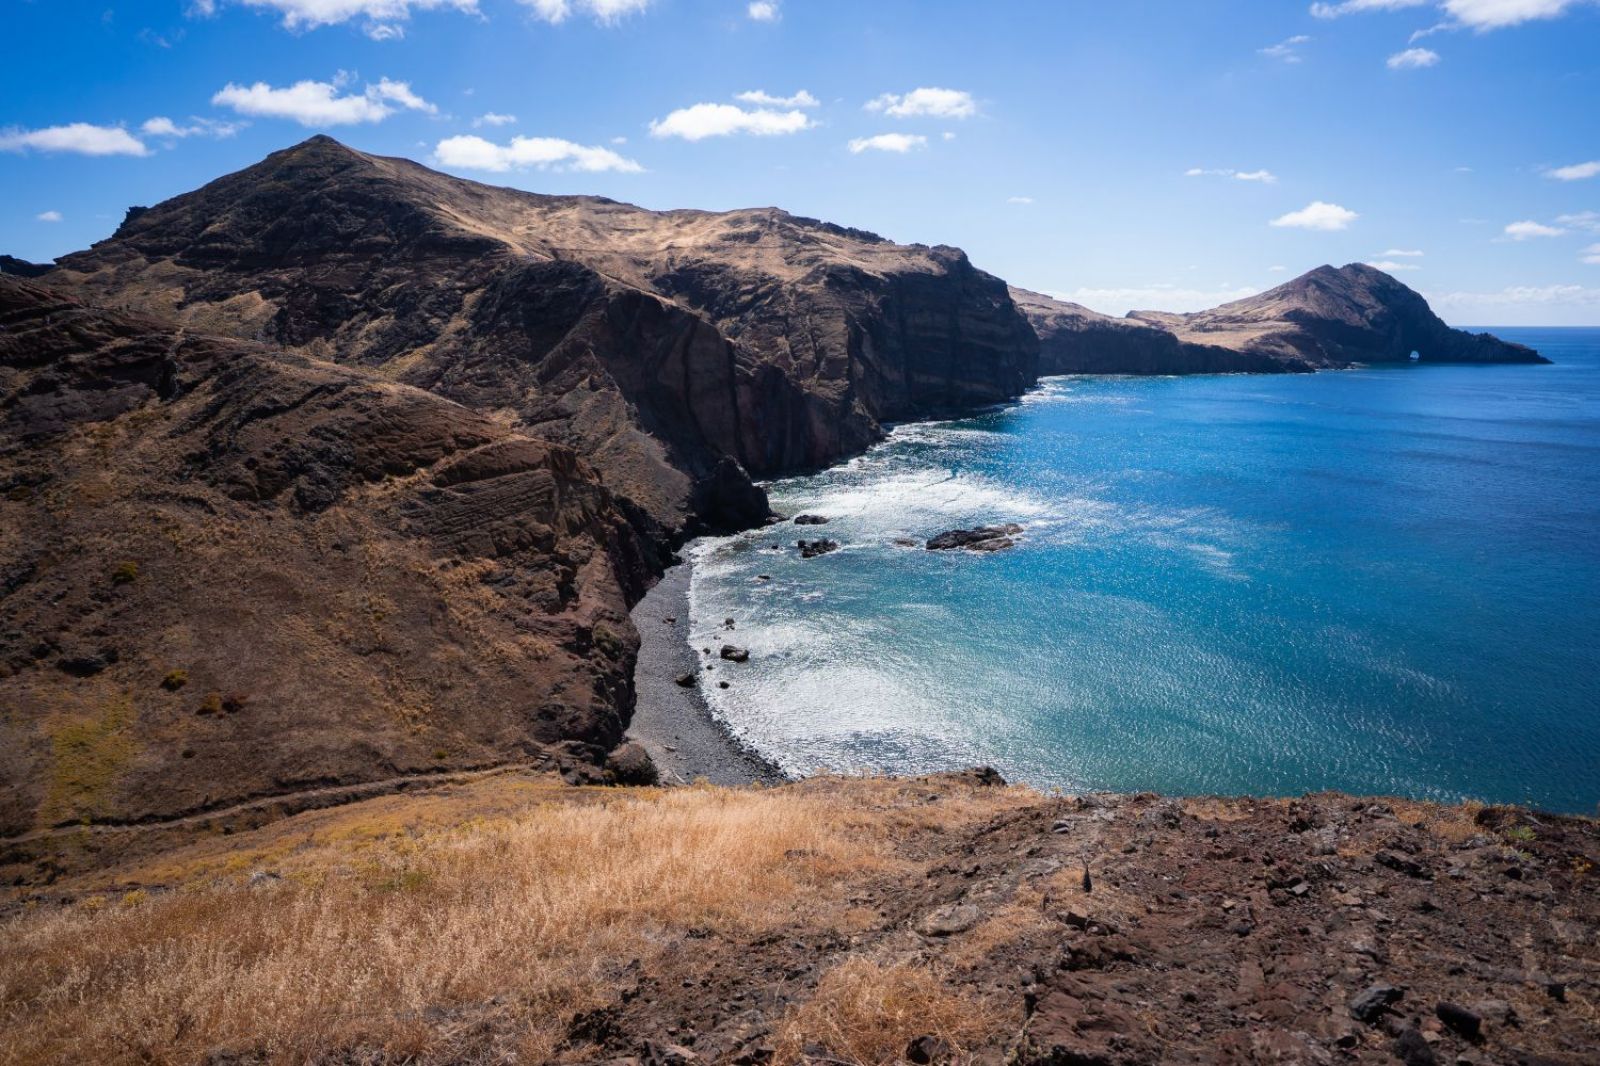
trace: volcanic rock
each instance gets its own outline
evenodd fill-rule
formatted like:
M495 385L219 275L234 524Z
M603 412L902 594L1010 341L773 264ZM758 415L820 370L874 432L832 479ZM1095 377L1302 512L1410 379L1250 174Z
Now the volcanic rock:
M802 558L808 559L835 551L840 547L839 542L825 538L811 540L801 539L796 542Z
M935 551L958 549L987 552L1001 550L1015 546L1014 536L1022 531L1022 527L1014 522L1002 525L952 530L938 535L928 540L925 546L926 550Z
M1518 363L1548 363L1532 348L1450 328L1432 312L1421 295L1381 270L1359 263L1337 268L1326 265L1259 295L1189 315L1139 310L1119 320L1074 304L1013 288L1011 296L1033 325L1041 341L1040 373L1122 373L1147 374L1297 371L1391 362Z

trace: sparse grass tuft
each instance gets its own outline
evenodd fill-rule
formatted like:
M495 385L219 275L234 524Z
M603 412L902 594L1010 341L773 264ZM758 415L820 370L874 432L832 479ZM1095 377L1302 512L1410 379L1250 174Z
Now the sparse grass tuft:
M94 814L135 751L131 730L136 714L132 701L126 694L109 697L93 717L73 719L55 727L50 734L52 759L50 785L42 813L45 824L57 824L73 817L88 818Z
M188 683L188 675L186 671L181 669L175 669L166 673L161 682L161 687L170 692L178 691Z
M942 1041L957 1062L963 1050L974 1047L1017 1019L972 995L953 991L930 966L904 963L885 964L860 956L848 959L824 975L812 997L788 1016L780 1031L775 1060L780 1066L808 1061L819 1048L828 1058L864 1066L886 1066L904 1061L909 1042L926 1035Z
M138 579L140 572L138 564L133 561L121 561L112 570L111 577L113 584L120 585L128 584Z

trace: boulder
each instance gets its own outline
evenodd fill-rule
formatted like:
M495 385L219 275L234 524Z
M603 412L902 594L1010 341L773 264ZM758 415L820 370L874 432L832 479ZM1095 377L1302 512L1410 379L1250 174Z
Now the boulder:
M807 559L829 553L838 549L841 545L836 541L823 538L814 540L808 540L802 539L797 541L797 545L800 551L801 557Z
M607 757L605 767L607 780L617 785L653 785L659 783L659 772L645 748L637 742L630 741L622 744L611 751Z
M1000 525L951 530L931 538L926 544L926 549L932 551L963 549L973 551L997 551L1015 546L1014 536L1022 532L1022 527L1014 522Z
M750 657L749 651L744 648L730 644L722 645L719 653L721 658L728 661L740 663L747 662Z

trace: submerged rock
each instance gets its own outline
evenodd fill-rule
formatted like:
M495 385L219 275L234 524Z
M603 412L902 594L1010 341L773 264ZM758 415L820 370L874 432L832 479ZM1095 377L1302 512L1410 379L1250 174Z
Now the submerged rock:
M951 530L931 538L926 544L926 549L932 551L959 549L975 551L997 551L1015 546L1014 536L1022 532L1022 527L1014 522L1001 525Z
M836 550L841 546L838 542L830 539L823 538L812 540L801 539L796 542L802 558L813 558Z
M796 525L822 525L827 524L830 520L828 517L814 514L803 514L795 517L792 522Z

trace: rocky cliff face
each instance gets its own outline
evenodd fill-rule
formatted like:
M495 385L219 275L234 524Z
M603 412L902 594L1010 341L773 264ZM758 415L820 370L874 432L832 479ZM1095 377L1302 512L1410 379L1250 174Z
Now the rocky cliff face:
M1219 345L1187 342L1160 326L1103 315L1083 306L1012 287L1013 300L1030 321L1040 339L1040 373L1044 375L1073 374L1121 374L1152 375L1243 372L1270 373L1311 369L1297 361L1279 360L1265 354L1237 350Z
M596 761L620 738L630 706L635 635L626 612L663 562L648 519L606 489L594 468L565 446L531 438L445 399L368 372L177 327L147 316L99 310L22 279L0 277L0 783L0 837L71 823L140 821L223 807L240 799L491 763Z
M1467 363L1543 363L1548 361L1526 346L1450 328L1432 312L1423 297L1391 276L1362 263L1338 268L1323 266L1270 291L1206 311L1189 314L1138 311L1121 320L1101 315L1079 306L1015 289L1012 294L1041 336L1041 373L1126 373L1267 372L1343 368L1362 363L1417 361Z
M765 515L765 499L749 479L823 465L876 441L882 423L1002 401L1032 385L1038 343L1000 281L975 269L959 250L895 245L872 235L770 210L652 212L598 198L540 196L451 178L406 161L367 156L319 136L187 195L133 214L109 241L65 259L47 279L103 302L151 307L199 328L268 341L423 387L585 454L613 488L669 532L746 525Z

